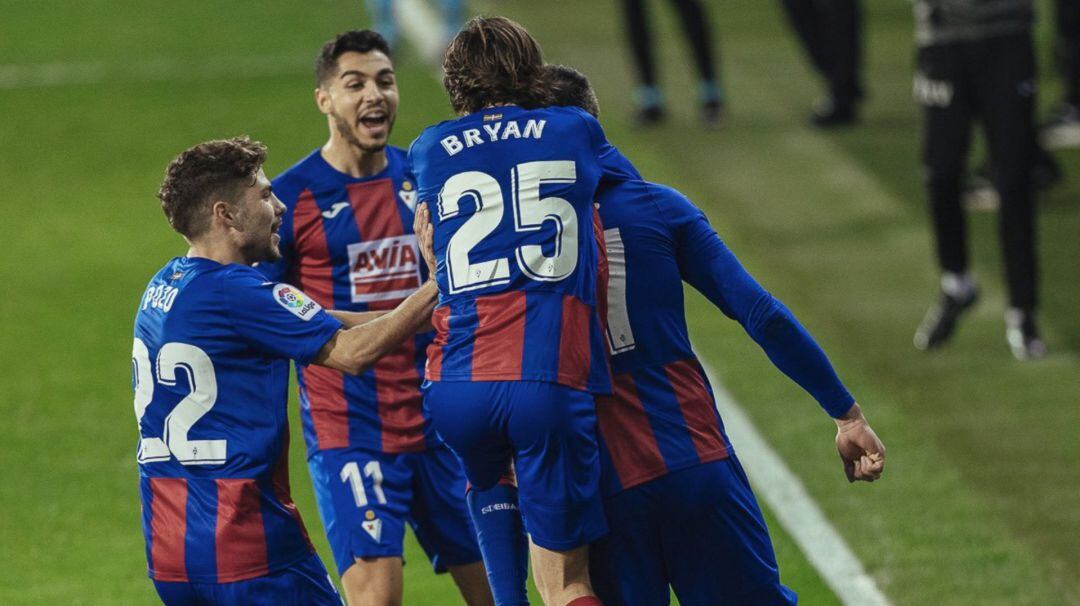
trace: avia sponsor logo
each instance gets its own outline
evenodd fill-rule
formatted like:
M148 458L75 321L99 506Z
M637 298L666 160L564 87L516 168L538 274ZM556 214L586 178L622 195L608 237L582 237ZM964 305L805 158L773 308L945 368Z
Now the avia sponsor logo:
M518 509L516 504L508 502L503 502L501 503L496 503L485 506L481 508L481 514L484 515L499 511L514 511Z
M276 300L281 306L294 315L301 319L306 321L311 319L317 312L321 310L321 306L316 302L308 297L298 289L287 284L278 284L273 287L273 292Z
M419 251L415 235L398 236L348 245L353 304L400 299L405 298L421 286L420 261Z

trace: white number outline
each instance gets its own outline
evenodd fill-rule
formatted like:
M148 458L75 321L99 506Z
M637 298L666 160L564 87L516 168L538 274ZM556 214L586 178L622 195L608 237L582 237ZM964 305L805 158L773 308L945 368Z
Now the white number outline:
M627 274L625 247L619 228L604 229L608 266L607 306L606 331L612 355L627 352L636 348L636 343L629 317L626 292Z
M358 462L350 461L343 466L339 474L341 482L349 484L357 508L362 508L368 506L368 500ZM365 464L363 470L363 475L372 479L372 486L377 502L385 505L387 501L382 485L384 479L379 462L372 460Z
M142 436L142 419L152 402L155 383L150 368L149 350L141 339L134 338L132 357L135 399L134 403L135 413L140 432L140 439L137 457L139 463L166 461L173 455L182 465L222 465L227 457L227 441L223 439L211 440L188 440L188 434L193 426L212 409L216 402L218 393L215 372L212 361L202 349L189 344L173 342L167 343L160 349L156 360L157 382L170 388L177 385L177 370L182 369L188 377L192 389L165 417L161 438Z
M579 234L577 213L569 201L555 196L540 198L540 185L551 183L574 183L576 179L576 166L573 161L538 161L519 164L510 171L515 232L538 232L546 221L555 221L555 256L544 256L541 245L533 244L521 245L515 249L515 258L521 271L535 281L561 281L577 270ZM449 292L453 294L509 283L509 260L505 257L473 263L468 258L473 249L494 232L502 221L505 203L501 187L494 177L481 171L465 171L449 178L438 195L437 208L440 221L461 215L460 201L468 195L474 199L477 209L452 235L445 251Z

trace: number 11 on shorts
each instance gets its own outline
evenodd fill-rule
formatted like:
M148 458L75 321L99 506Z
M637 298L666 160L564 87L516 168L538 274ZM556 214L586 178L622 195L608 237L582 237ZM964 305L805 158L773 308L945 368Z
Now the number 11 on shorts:
M363 474L361 475L359 464L351 461L342 467L340 474L341 481L349 484L357 507L362 508L368 505L367 493L363 481L363 476L371 478L373 489L377 503L386 505L387 501L382 487L383 477L379 461L369 461L363 468Z

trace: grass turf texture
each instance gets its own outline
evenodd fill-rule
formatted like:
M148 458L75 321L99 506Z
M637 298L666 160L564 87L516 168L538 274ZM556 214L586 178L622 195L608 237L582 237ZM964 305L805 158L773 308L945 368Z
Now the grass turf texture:
M935 287L918 172L918 114L909 96L912 58L909 4L867 4L869 100L861 127L829 135L807 131L801 121L818 88L774 4L749 0L709 6L721 41L733 119L723 131L703 131L695 120L687 62L668 11L654 2L665 82L676 115L656 131L632 131L627 124L631 85L613 3L540 3L519 1L477 2L474 8L519 18L542 40L549 60L574 64L594 77L609 135L649 178L677 186L707 210L721 234L759 279L792 308L824 345L891 450L887 481L871 486L846 486L831 444L832 426L804 393L780 376L741 331L695 294L690 300L694 336L700 348L897 604L1055 604L1080 602L1080 507L1076 489L1080 450L1075 439L1080 318L1074 313L1080 218L1080 152L1059 153L1072 179L1045 199L1041 214L1045 306L1044 325L1052 356L1026 366L1010 360L1002 338L1002 300L994 217L973 217L974 258L987 295L947 351L929 356L913 351L909 338ZM87 65L54 87L0 88L0 132L5 143L0 170L7 198L0 207L0 236L7 245L0 277L13 291L0 302L4 365L0 403L5 419L0 451L0 603L150 603L155 597L144 573L127 361L133 313L147 278L184 244L168 230L153 197L165 164L178 151L200 140L246 132L270 145L269 173L274 175L323 141L326 127L311 103L310 59L325 38L364 21L360 2L148 3L130 1L0 3L0 66L76 61ZM405 146L423 126L449 116L448 104L435 79L405 51L397 61L403 102L393 141ZM770 520L784 578L810 605L836 602L783 532ZM406 604L458 604L449 577L435 577L411 540L406 571ZM294 412L293 492L324 561L332 566L310 490ZM79 83L79 75L103 69L100 83ZM1043 104L1054 100L1054 79L1047 76Z

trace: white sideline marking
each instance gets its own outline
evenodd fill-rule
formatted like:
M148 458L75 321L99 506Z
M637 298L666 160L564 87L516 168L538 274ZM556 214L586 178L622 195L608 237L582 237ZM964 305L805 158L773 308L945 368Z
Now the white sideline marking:
M811 498L799 480L767 442L717 379L717 375L702 361L703 366L712 385L718 408L730 434L738 437L738 452L746 457L740 459L758 494L762 496L781 524L842 603L848 606L892 606L865 570L861 563ZM409 15L410 19L402 19L411 26L403 29L405 36L426 57L432 52L441 53L441 36L431 32L442 32L439 23L422 0L398 0L402 16Z
M754 487L756 494L762 497L781 524L842 603L851 606L891 606L889 602L846 543L806 491L802 483L760 433L748 417L718 380L717 376L705 362L701 361L712 386L717 404L728 433L737 444L735 450Z

